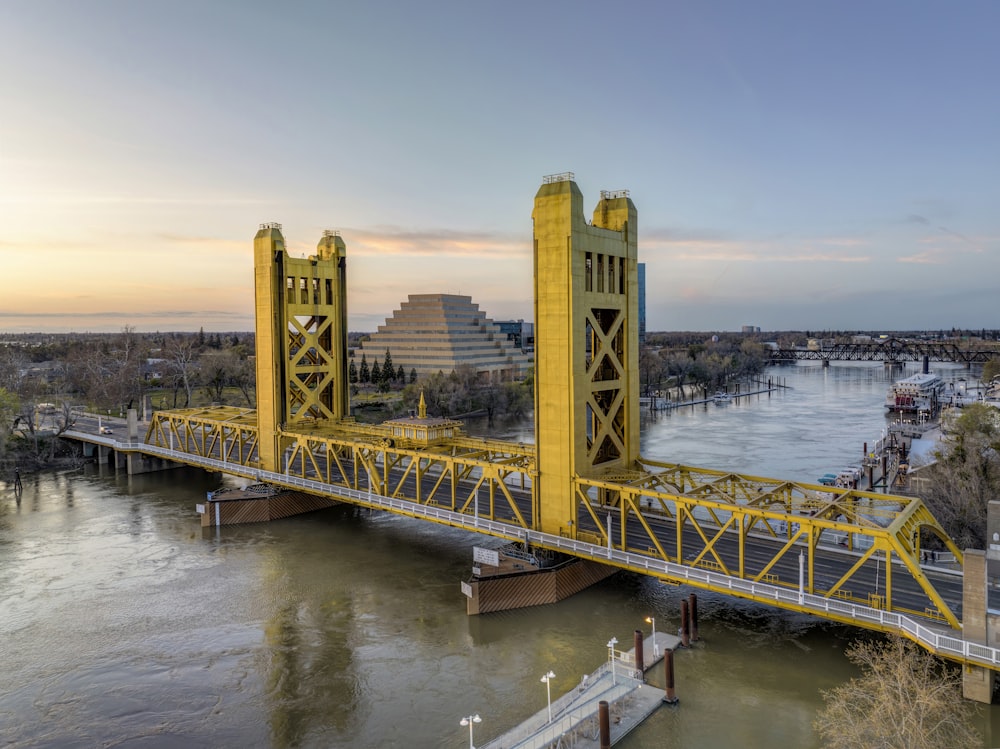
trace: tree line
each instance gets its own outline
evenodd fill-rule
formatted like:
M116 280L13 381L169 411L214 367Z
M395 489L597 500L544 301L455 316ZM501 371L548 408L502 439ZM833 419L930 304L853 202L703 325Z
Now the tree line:
M640 387L643 395L665 394L673 390L678 390L682 398L689 387L701 392L727 388L733 382L743 381L763 373L769 362L769 352L761 342L751 338L724 339L717 336L707 340L703 339L678 345L666 345L665 341L657 345L648 345L640 348L639 359Z

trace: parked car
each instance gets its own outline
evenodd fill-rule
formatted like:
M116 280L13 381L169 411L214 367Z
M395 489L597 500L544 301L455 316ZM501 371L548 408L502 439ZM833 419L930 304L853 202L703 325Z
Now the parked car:
M102 426L99 431L100 431L100 434L112 434L113 432L111 428L106 426Z

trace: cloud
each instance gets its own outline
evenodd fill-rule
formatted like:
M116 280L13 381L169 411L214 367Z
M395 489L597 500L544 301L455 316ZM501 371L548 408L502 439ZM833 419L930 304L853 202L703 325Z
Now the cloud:
M694 232L684 233L660 229L651 232L640 240L644 252L651 249L669 252L671 260L678 261L772 263L868 263L872 258L866 254L846 254L842 252L831 252L826 248L855 248L868 246L868 240L855 237L823 237L816 239L803 239L739 240L707 233ZM824 249L812 249L813 245Z
M246 315L245 311L223 310L201 310L181 309L117 311L113 310L95 311L37 311L25 312L0 309L0 320L7 319L86 319L115 319L126 320L139 319L182 318L186 319L221 318L244 319Z
M971 246L971 251L978 253L984 252L983 251L982 247L975 241L958 232L943 226L938 226L938 230Z
M193 206L199 208L214 206L270 205L270 201L253 198L209 196L199 196L173 197L106 194L82 194L69 193L61 195L53 193L32 194L27 192L0 196L0 204L42 206L50 207L59 205L70 206L121 205L140 205Z
M897 262L903 263L925 265L933 265L944 264L947 258L947 251L940 248L935 248L914 254L897 258Z
M930 225L931 222L925 217L921 215L917 214L910 214L905 218L903 223L909 224Z
M984 254L984 245L991 240L987 239L974 239L943 226L936 226L937 232L922 237L916 241L919 245L932 245L917 253L898 257L896 261L902 263L939 265L954 259L957 255Z
M531 235L514 235L498 232L468 232L446 229L416 230L393 227L376 227L371 229L344 229L341 234L351 239L348 243L348 252L374 251L383 254L439 258L443 256L486 257L501 255L507 257L513 255L529 258L532 248Z
M226 239L218 237L191 236L169 233L160 233L155 236L172 244L191 246L196 246L199 250L207 252L221 251L230 252L249 253L252 245L244 238L238 239Z

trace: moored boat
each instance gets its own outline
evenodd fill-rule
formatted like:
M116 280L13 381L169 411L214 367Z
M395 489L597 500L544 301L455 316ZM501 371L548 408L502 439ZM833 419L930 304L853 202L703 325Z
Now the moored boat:
M920 412L935 413L940 406L944 383L940 376L932 373L920 373L894 382L887 392L885 406L891 412Z

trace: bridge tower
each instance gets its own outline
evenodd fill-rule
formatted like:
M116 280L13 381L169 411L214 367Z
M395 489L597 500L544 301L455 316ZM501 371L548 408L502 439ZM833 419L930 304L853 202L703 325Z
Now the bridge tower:
M284 429L309 423L336 421L348 417L350 408L347 357L346 273L346 246L337 232L325 231L317 246L317 253L306 258L292 258L287 254L280 224L263 223L254 238L257 408L260 464L264 470L280 471L280 435Z
M536 339L535 436L538 475L536 488L538 528L546 533L575 535L576 506L574 477L597 478L630 470L639 454L637 212L626 191L603 191L589 224L584 216L582 195L571 172L545 177L534 200L534 285Z

